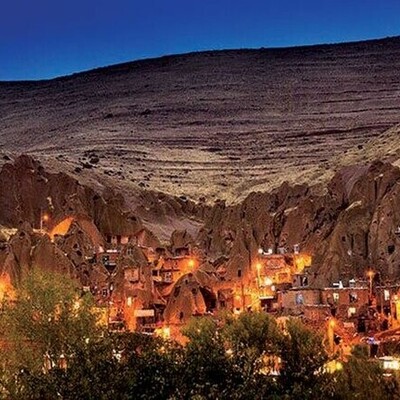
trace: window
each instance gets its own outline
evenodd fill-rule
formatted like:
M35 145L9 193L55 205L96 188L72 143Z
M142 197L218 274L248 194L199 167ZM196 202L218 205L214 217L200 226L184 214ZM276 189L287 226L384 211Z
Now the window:
M242 276L242 272L241 269L238 269L238 277L240 278Z
M353 293L349 293L349 303L356 303L358 301L358 297L357 293L351 292Z
M388 254L390 255L394 253L395 249L395 245L389 245L388 248Z
M384 291L384 299L385 301L389 301L390 299L390 291L386 289Z
M296 296L296 305L300 305L304 304L304 298L302 293L297 293Z
M350 318L356 315L356 308L354 307L349 307L348 310L348 317Z
M167 282L172 282L172 272L165 272L164 275L164 281Z
M333 299L334 303L338 303L339 301L339 293L335 292L334 294L333 292Z

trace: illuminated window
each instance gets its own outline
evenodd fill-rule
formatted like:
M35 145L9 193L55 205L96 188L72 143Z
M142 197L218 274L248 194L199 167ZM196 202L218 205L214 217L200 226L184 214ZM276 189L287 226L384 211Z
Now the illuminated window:
M390 299L390 291L386 289L384 291L384 299L385 301L389 301Z
M400 368L400 363L398 359L390 358L388 358L383 361L383 369L388 370L386 369L393 370L399 370Z
M335 292L337 293L333 293L333 301L336 303L340 302L339 301L339 293Z
M297 293L296 296L296 303L297 305L301 305L304 304L304 298L302 293Z
M355 316L356 312L356 308L354 307L349 307L348 310L348 316L349 318Z

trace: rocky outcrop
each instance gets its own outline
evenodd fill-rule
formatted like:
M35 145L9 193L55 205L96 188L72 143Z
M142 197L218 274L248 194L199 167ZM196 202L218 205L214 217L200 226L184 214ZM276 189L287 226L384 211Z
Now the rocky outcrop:
M107 235L126 235L134 245L155 249L164 247L173 252L188 248L201 259L211 260L218 271L223 271L224 285L239 280L244 283L254 278L255 266L259 258L259 249L277 251L292 251L295 246L300 246L301 251L313 257L311 283L318 286L365 275L366 268L373 268L381 274L381 279L400 279L400 169L390 164L377 161L368 166L347 167L337 172L322 195L307 185L291 185L285 183L271 193L251 193L241 204L229 205L222 201L218 201L202 215L204 219L203 226L196 238L187 230L173 230L169 244L162 244L158 238L142 224L141 219L127 209L123 197L111 189L100 195L66 175L53 175L44 171L41 166L29 157L22 156L13 164L6 164L0 173L0 183L4 189L0 194L0 224L7 226L18 226L20 231L7 242L3 240L1 255L3 268L16 280L24 270L40 264L51 270L53 264L59 264L59 268L64 271L70 270L72 264L78 277L89 276L88 259L95 249L102 246ZM56 250L49 240L39 239L32 228L44 207L54 215L75 215L66 235L55 237ZM174 212L182 216L184 212L178 205ZM149 212L159 206L149 204ZM62 253L68 255L68 261L64 260ZM161 215L161 224L166 223Z
M188 248L194 246L195 243L193 237L185 230L182 231L176 230L172 233L170 241L171 245L171 250L173 254L179 249L184 248Z
M62 274L66 274L72 277L77 277L74 265L64 252L52 242L47 235L39 235L28 229L21 229L11 238L5 251L6 256L3 258L3 262L0 266L0 274L5 274L9 276L13 284L18 283L23 275L33 268L37 268L49 272L56 272Z
M32 268L36 268L48 272L58 272L56 273L72 276L78 276L74 267L74 264L64 251L51 242L49 237L46 235L40 238L35 246L32 250L31 261Z
M228 207L222 202L215 205L198 238L206 252L213 257L228 256L227 277L232 279L246 273L246 269L253 269L257 259L257 249L261 247L265 250L283 248L291 251L294 245L299 244L302 251L313 255L313 284L324 285L340 279L349 279L355 276L364 276L366 268L371 267L381 272L382 278L393 279L400 278L400 238L396 230L400 223L400 170L392 165L377 161L369 166L358 166L346 168L337 173L328 186L326 193L322 195L314 194L312 189L305 185L291 187L285 184L271 193L254 193L248 196L243 203Z
M78 181L63 173L53 174L46 172L40 164L29 156L22 155L12 164L7 162L0 172L0 185L2 189L0 196L0 223L5 226L16 227L27 221L34 227L38 229L41 225L41 219L44 213L49 214L55 220L68 216L85 215L92 219L101 232L119 234L134 233L143 227L140 220L135 216L123 210L120 198L112 192L103 197L88 187L80 185Z
M213 276L202 270L197 270L196 272L187 274L181 277L176 283L173 288L164 313L164 317L167 324L179 325L189 320L192 316L199 315L203 315L208 311L209 303L208 305L209 298L216 295L209 289L216 285L216 280Z

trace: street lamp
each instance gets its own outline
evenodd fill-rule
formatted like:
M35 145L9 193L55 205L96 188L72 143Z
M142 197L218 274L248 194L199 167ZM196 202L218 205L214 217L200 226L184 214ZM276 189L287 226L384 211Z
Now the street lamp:
M273 280L269 277L265 277L264 280L264 285L267 286L272 286L273 284Z
M49 220L49 215L47 213L43 213L42 209L40 212L40 231L44 230L43 229L43 224L48 222Z
M376 273L372 270L368 270L367 273L367 275L369 279L369 293L371 299L372 297L372 288L373 278L375 274Z
M257 279L258 287L262 286L261 285L260 278L261 280L260 275L260 271L262 267L261 263L257 263L256 265L257 275Z

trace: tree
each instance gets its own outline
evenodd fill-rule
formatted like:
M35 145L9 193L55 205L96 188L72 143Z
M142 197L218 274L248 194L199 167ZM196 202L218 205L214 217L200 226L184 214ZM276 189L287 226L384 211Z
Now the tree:
M231 359L227 353L223 338L219 329L217 321L210 317L193 318L183 332L189 340L185 348L184 376L181 393L183 398L191 398L194 396L200 396L197 398L212 398L227 399L232 398L230 394L234 385L235 377L235 373L234 366Z
M387 399L400 400L400 388L398 379L394 376L385 376L384 372L377 362L360 353L351 356L348 362L344 364L343 369L336 374L335 379L335 383L333 399L337 400L364 399L374 400Z
M324 390L326 382L329 378L327 374L324 370L325 365L328 360L328 356L323 345L323 339L321 335L313 331L300 321L295 319L289 319L286 324L286 333L282 338L280 345L281 370L280 371L279 381L282 393L290 398L315 399L321 399L326 397Z
M34 382L28 377L37 376L53 368L62 368L73 360L78 351L86 346L91 339L100 336L101 331L97 324L97 317L93 307L94 303L90 294L81 295L78 284L73 280L65 276L53 273L49 274L36 270L29 273L15 290L15 299L4 301L0 318L1 334L4 345L0 348L3 353L2 362L2 384L10 393L14 392L19 399L24 398L18 391L14 383L16 378L21 378L21 382Z
M143 399L148 400L176 399L184 398L181 395L185 364L184 351L182 347L175 342L162 339L158 337L151 337L135 333L127 335L127 340L124 346L124 380L127 385L126 391L127 399Z
M282 337L282 333L277 324L275 318L263 312L254 312L250 313L243 313L238 316L228 316L225 321L222 333L231 354L232 360L237 370L237 373L240 378L240 383L235 392L239 399L264 399L276 392L276 385L272 374L275 370L278 359L279 344Z

